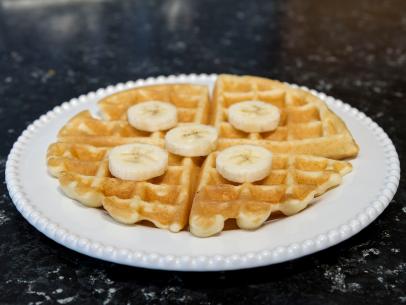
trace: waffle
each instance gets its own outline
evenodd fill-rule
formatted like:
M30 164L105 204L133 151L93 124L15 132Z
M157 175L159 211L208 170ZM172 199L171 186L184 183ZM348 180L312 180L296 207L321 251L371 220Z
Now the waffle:
M144 220L152 222L155 226L176 232L184 228L187 223L194 192L198 170L199 158L184 158L169 154L168 169L164 175L143 182L126 181L112 177L108 169L108 150L115 146L127 143L147 143L163 147L165 132L146 132L134 129L126 120L126 112L129 107L137 103L148 100L158 100L170 102L177 107L179 123L193 122L207 124L209 105L207 87L186 85L163 85L137 88L115 94L104 99L99 102L100 113L103 119L94 118L89 111L83 111L72 118L60 131L58 135L58 142L48 146L47 161L49 171L53 176L58 177L61 188L66 195L90 207L103 207L115 219L124 223L134 223Z
M340 184L342 176L351 171L352 167L350 163L345 161L338 161L321 157L305 155L281 154L273 154L272 161L272 169L270 175L263 180L253 183L234 183L223 178L217 171L215 167L215 162L218 152L214 152L206 158L202 168L199 183L191 211L189 223L191 232L195 235L204 237L213 235L223 230L226 219L235 219L238 226L243 229L254 229L259 227L268 219L272 212L279 211L286 215L292 215L302 210L309 205L315 197L324 193L329 189Z
M145 220L151 222L157 227L177 232L189 225L192 233L198 236L209 236L222 231L226 219L235 219L238 226L244 229L257 228L267 220L272 212L279 211L286 215L297 213L311 203L315 197L340 184L342 176L352 170L351 164L345 161L332 160L356 156L358 148L343 122L318 98L302 90L294 89L276 81L253 77L242 77L223 75L218 78L215 88L212 109L210 107L208 89L203 86L184 84L161 85L135 88L106 97L99 102L99 118L86 111L80 112L68 121L59 132L57 142L50 145L47 154L48 171L58 179L62 190L66 195L90 207L103 208L114 218L122 223L131 224ZM135 129L127 122L127 110L134 104L151 100L165 101L176 106L179 124L188 123L213 124L219 131L218 151L236 144L249 144L262 145L273 152L273 162L271 174L263 180L252 183L237 184L223 178L215 169L215 160L218 150L206 157L190 158L169 154L168 170L162 176L139 182L122 180L112 176L108 167L108 153L114 146L131 143L145 143L164 147L165 131L147 132ZM227 107L238 101L257 99L274 104L281 109L281 126L272 132L260 133L244 133L233 128L227 121Z
M355 157L358 152L358 147L343 121L327 108L324 102L309 92L289 86L280 82L258 77L244 76L220 75L216 83L213 99L212 124L219 130L219 140L218 149L223 149L227 147L239 144L251 144L264 146L275 153L283 153L306 154L336 159ZM247 133L236 129L227 121L227 108L235 103L249 100L258 100L270 103L279 108L281 112L280 126L272 132L256 133Z

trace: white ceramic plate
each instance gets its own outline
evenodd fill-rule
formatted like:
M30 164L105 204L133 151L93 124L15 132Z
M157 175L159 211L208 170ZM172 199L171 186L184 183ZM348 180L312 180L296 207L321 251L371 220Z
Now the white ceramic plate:
M96 112L96 103L100 98L121 90L139 86L161 83L188 82L213 86L217 75L180 75L175 76L152 78L107 87L64 103L43 115L26 129L18 139L9 155L6 167L6 181L9 192L18 210L33 226L50 238L63 245L78 252L97 258L128 265L157 269L189 271L194 270L204 271L249 268L277 263L300 257L332 246L354 235L373 221L386 207L395 194L400 178L399 160L392 142L381 128L364 114L342 102L312 90L317 95L327 103L346 123L360 146L360 155L352 161L354 171L343 178L343 184L319 198L317 202L300 213L268 224L255 231L234 230L222 232L219 236L203 239L194 237L188 232L173 233L151 227L119 224L113 220L100 209L88 208L66 197L59 191L57 180L48 175L45 160L46 151L49 144L55 141L57 132L69 118L78 112L90 108Z

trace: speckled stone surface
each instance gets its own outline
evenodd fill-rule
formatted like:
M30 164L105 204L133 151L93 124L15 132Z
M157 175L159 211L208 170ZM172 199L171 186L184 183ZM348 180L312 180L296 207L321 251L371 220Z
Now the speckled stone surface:
M363 111L383 127L392 139L399 152L403 169L406 146L406 72L406 1L304 1L298 0L276 1L191 1L183 0L161 1L76 1L2 0L0 7L0 167L4 173L5 160L12 144L26 126L44 112L68 99L110 84L152 76L181 73L231 73L260 75L309 86L341 99ZM1 184L0 214L0 304L297 304L406 304L406 186L403 177L398 192L391 204L375 222L356 236L332 248L304 258L274 266L242 271L200 274L152 271L122 266L96 260L73 252L48 239L29 225L15 209L7 193L5 183Z

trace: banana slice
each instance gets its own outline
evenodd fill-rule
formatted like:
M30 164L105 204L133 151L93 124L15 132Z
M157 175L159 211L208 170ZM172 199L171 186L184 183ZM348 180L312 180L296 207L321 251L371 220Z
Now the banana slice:
M129 108L127 112L128 122L134 127L140 130L152 132L169 129L173 127L177 124L177 111L176 107L171 104L159 101L150 101L137 104Z
M123 180L144 181L161 175L166 171L168 163L168 153L160 147L148 144L143 144L135 143L133 144L128 144L115 147L109 152L109 169L112 175Z
M202 156L206 156L216 148L218 135L217 130L213 127L201 124L184 124L169 131L165 137L165 144L168 151L174 154L189 157Z
M263 132L275 130L278 126L280 119L280 112L278 108L270 104L264 102L258 101L245 101L232 105L228 110L228 119L231 124L237 129L247 132Z
M238 145L227 148L219 153L216 159L216 170L226 179L237 183L252 182L260 180L268 176L271 172L272 160L272 153L263 147L252 145Z

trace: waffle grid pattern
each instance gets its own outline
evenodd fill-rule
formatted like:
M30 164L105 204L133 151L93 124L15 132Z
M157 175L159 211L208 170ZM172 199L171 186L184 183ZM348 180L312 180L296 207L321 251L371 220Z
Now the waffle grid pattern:
M102 120L92 117L89 111L83 111L71 119L60 131L58 135L58 143L54 143L49 147L47 157L48 167L51 173L58 178L62 189L68 196L77 200L88 206L95 207L104 207L109 214L118 221L125 223L134 223L144 220L148 220L158 227L177 232L184 228L187 223L189 214L192 194L197 174L197 167L194 160L170 155L168 169L164 175L144 182L125 181L112 177L108 168L108 149L117 145L136 142L147 143L163 147L165 132L145 132L134 129L126 120L126 111L131 105L147 100L163 100L173 104L179 108L178 117L180 124L189 122L206 123L208 115L208 93L206 88L199 86L183 85L146 87L120 92L102 99L99 104Z
M345 125L336 115L331 112L323 102L313 95L303 90L293 88L277 81L257 77L243 76L220 75L214 91L214 101L213 122L219 131L219 149L239 144L253 144L265 146L274 152L283 153L311 154L336 159L352 157L358 153L358 147ZM235 103L249 100L260 100L271 104L279 108L281 113L280 125L275 131L260 133L248 133L237 130L228 122L227 109Z
M199 236L210 236L223 230L226 219L236 219L237 226L243 229L255 229L262 225L273 212L279 211L286 215L292 215L307 207L315 197L340 184L343 176L352 170L351 163L344 161L340 161L305 155L293 155L273 154L271 174L263 180L254 183L232 184L221 176L215 168L215 162L218 151L208 156L204 164L195 199L192 208L190 219L190 228L192 233Z

